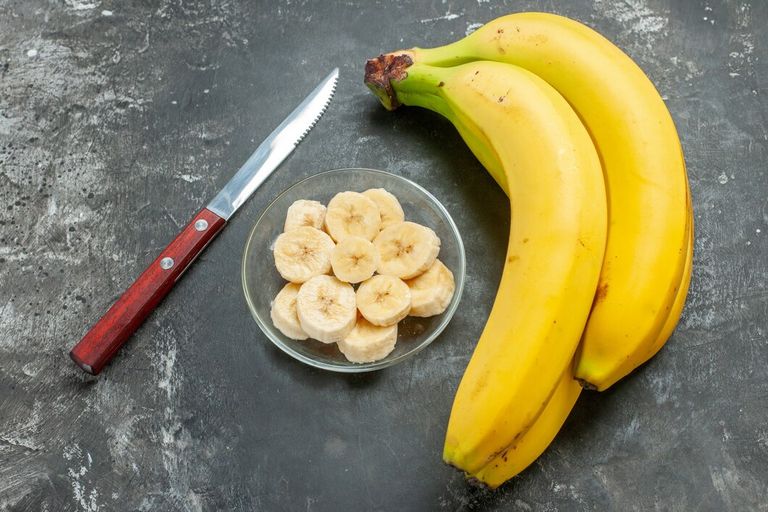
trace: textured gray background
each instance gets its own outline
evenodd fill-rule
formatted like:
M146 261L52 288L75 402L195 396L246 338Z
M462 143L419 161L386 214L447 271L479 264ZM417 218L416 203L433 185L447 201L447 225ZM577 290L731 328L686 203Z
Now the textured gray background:
M5 510L461 510L768 510L768 86L767 2L673 0L470 2L276 2L220 1L0 0L0 509ZM650 75L666 98L683 139L694 198L696 234L694 277L684 316L670 344L649 364L605 394L585 393L557 440L536 464L497 493L473 489L439 459L453 393L490 307L503 264L509 211L504 198L446 121L416 109L387 114L361 84L364 59L399 47L443 45L502 13L535 9L567 14L597 28L631 54ZM370 166L402 174L428 187L454 214L468 246L468 279L461 310L440 340L412 361L372 375L344 376L313 370L290 359L268 343L250 318L239 286L240 255L251 224L274 196L304 175L341 166ZM67 350L307 91L334 65L342 70L336 99L316 129L242 210L100 378L85 377L68 359Z

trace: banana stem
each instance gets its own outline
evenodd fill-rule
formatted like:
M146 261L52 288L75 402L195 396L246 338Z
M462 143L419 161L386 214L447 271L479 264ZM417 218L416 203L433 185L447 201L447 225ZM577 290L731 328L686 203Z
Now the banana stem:
M486 168L504 192L508 194L508 184L498 157L480 129L480 132L470 123L465 122L459 112L454 110L450 101L443 92L443 87L450 75L451 69L413 63L412 55L408 52L393 52L369 60L366 64L365 82L388 110L393 110L402 105L422 107L435 112L450 120L461 134L474 154Z
M423 65L413 66L414 61L408 52L397 52L382 55L366 62L364 82L376 95L388 110L393 110L405 103L400 96L404 93L421 94L427 94L431 95L443 85L449 69Z
M392 81L399 81L407 77L407 70L413 62L410 56L405 53L400 54L383 54L376 58L370 59L366 62L364 83L368 86L379 99L386 109L391 111L397 108L401 104L396 95L392 85Z

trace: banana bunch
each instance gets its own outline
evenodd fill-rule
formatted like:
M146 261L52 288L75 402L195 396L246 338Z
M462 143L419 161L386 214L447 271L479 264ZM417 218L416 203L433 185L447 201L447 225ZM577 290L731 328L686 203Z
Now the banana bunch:
M388 110L403 105L427 108L449 119L472 151L511 200L511 223L506 262L494 305L457 392L447 430L443 459L477 480L494 488L523 470L539 456L557 434L583 388L604 390L652 357L662 347L675 328L684 305L691 274L693 238L692 207L681 145L669 112L650 80L628 56L597 32L573 20L545 13L519 13L495 19L465 38L444 47L395 51L367 61L365 82Z

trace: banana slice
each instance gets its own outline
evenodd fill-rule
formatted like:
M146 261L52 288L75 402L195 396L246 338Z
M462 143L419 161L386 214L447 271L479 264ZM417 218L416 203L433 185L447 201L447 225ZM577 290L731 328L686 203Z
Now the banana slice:
M409 315L417 317L429 317L443 313L450 302L455 290L454 275L438 258L427 271L413 279L406 281L411 293L412 301Z
M353 283L358 283L366 280L373 276L379 263L379 257L378 252L371 242L363 238L354 236L350 236L345 238L335 246L331 254L331 263L333 271L336 277L342 281Z
M297 312L301 327L309 336L323 343L333 343L344 339L354 327L357 315L355 291L352 286L339 280L332 276L322 275L311 278L302 285L297 295L296 302Z
M284 227L284 231L286 232L299 227L307 226L322 230L326 212L326 207L317 201L311 200L297 200L288 208Z
M325 224L326 230L337 243L347 236L359 236L370 241L378 234L381 224L381 218L379 209L375 202L362 194L357 192L346 191L336 194L329 202L325 218Z
M407 285L400 278L382 275L377 275L359 285L356 296L358 309L365 319L377 326L389 326L397 323L408 315L411 305L411 293Z
M359 318L351 332L342 340L338 342L338 348L350 362L361 363L373 362L382 359L391 353L395 346L397 339L398 325L394 324L390 326L377 326L370 323L364 318Z
M381 217L381 230L391 225L399 223L404 221L404 212L400 203L394 195L382 188L369 189L361 193L375 202L379 209Z
M308 338L307 333L302 329L297 315L296 304L296 297L299 291L301 285L294 283L287 283L277 295L273 301L270 314L274 326L288 338L296 340L304 340Z
M408 279L416 277L428 269L434 262L440 250L440 240L432 229L412 222L404 222L397 224L391 225L380 232L373 242L380 254L380 263L377 270L380 274L394 276L403 279Z
M302 283L317 275L326 274L331 270L330 255L335 245L330 237L326 233L312 227L302 226L282 234L277 238L274 248L274 258L276 267L281 276L288 281L296 283Z

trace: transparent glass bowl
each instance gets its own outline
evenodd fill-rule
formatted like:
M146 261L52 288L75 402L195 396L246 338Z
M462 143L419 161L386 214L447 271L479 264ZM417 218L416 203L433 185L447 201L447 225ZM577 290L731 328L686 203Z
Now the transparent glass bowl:
M272 202L255 224L247 240L242 265L242 284L249 308L260 329L277 347L298 360L315 367L333 371L351 373L371 371L394 365L416 354L430 344L445 328L455 312L461 298L465 275L465 251L457 227L444 207L425 189L409 180L383 171L357 168L345 168L318 173L291 186ZM429 227L434 230L441 240L441 248L438 258L454 273L455 293L446 311L440 315L427 318L408 317L399 324L397 346L387 357L375 362L362 364L349 362L334 344L325 344L311 339L300 341L289 339L273 326L270 316L271 302L286 283L275 269L272 251L275 240L282 231L287 210L294 201L301 199L317 200L326 205L336 193L348 190L361 192L369 188L384 188L398 198L404 210L406 219Z

